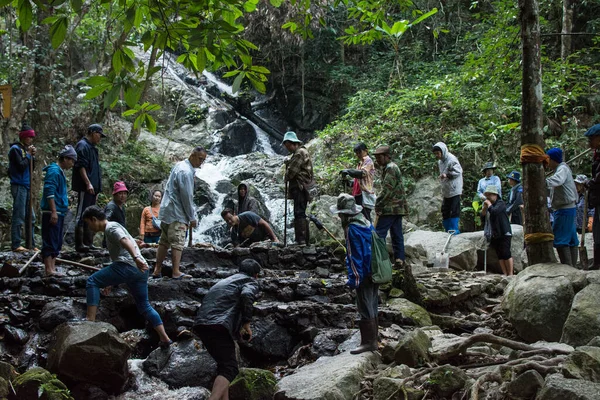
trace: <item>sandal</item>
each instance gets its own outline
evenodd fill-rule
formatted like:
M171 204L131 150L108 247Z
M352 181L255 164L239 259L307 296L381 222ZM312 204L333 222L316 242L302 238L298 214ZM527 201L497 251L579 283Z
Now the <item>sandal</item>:
M188 274L182 273L180 276L176 277L172 277L173 281L174 280L191 279L192 277L192 276Z
M160 279L162 278L162 274L157 275L151 274L151 279Z
M159 341L159 347L164 349L170 347L171 344L173 344L173 340L169 340L168 342Z

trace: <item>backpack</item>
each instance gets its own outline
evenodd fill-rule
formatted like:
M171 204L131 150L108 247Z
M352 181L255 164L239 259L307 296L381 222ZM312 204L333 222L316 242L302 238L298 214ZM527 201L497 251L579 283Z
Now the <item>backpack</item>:
M374 229L372 231L372 252L371 259L372 281L378 284L386 283L392 281L392 263L389 257L385 240L379 237Z
M152 215L152 223L153 227L157 229L157 230L161 230L161 221L157 218Z

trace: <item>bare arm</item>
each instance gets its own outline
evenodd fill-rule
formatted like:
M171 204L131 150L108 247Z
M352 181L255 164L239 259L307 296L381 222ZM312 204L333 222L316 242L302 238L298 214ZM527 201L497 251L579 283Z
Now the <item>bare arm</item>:
M121 246L131 255L140 271L144 272L149 269L145 259L141 255L134 242L133 242L126 237L123 237L120 241Z
M273 242L279 242L278 238L276 236L270 226L264 219L260 219L259 223L258 221L258 226L262 227L267 233L270 238Z

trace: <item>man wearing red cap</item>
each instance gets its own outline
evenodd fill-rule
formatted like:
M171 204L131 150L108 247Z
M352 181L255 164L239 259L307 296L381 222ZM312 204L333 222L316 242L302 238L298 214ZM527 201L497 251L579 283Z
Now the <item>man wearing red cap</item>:
M28 250L21 245L21 229L25 224L27 207L31 208L29 191L31 183L30 165L30 161L35 159L36 148L32 144L35 136L35 132L31 127L24 123L19 134L19 141L11 145L8 156L9 160L9 173L11 185L11 192L13 199L13 207L11 231L12 250L20 252ZM36 251L33 236L33 226L32 229L32 246ZM35 216L32 209L32 225L35 220ZM35 168L35 161L33 164Z
M126 228L125 211L124 205L127 200L128 194L128 189L123 181L118 181L114 183L112 195L113 195L113 200L108 203L103 211L105 212L107 221L117 222L125 228ZM106 247L106 242L107 241L103 240L103 247Z

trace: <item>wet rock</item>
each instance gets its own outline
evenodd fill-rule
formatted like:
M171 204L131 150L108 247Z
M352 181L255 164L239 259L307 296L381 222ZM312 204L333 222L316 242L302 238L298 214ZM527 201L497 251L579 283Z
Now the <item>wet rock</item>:
M224 194L226 194L232 191L235 191L236 189L235 185L228 180L221 180L217 182L215 186L215 190L219 193Z
M13 386L15 390L17 399L22 400L36 400L40 399L39 393L45 393L46 398L49 400L65 398L63 395L69 393L67 386L62 382L51 374L48 370L39 367L35 367L16 377L13 381Z
M427 254L427 264L434 264L436 253L442 252L448 237L448 234L444 232L439 232L423 231L419 230L405 234L405 248L409 249L408 252L419 253L423 251ZM474 269L477 263L477 249L474 243L469 240L462 237L462 235L452 236L448 247L449 261L450 267L460 270L470 271ZM409 250L415 246L417 250Z
M216 200L215 196L212 191L209 184L202 180L195 177L194 192L194 203L197 207L197 213L198 217L201 217L210 214L216 205Z
M394 298L387 301L388 310L382 310L381 313L386 314L386 318L395 323L403 325L411 325L420 327L432 325L432 322L428 312L422 307L409 301L409 300L402 298Z
M434 393L441 397L450 397L454 393L463 388L468 379L468 377L462 369L451 365L445 365L436 368L432 371L428 380L427 381L427 386L431 388Z
M19 267L16 262L15 260L8 260L4 262L0 268L0 277L5 277L14 278L19 276Z
M71 322L63 324L54 331L47 364L48 369L57 374L62 380L92 384L110 393L118 393L128 379L128 367L127 363L131 350L129 346L120 337L115 327L107 323L99 322L86 322Z
M291 354L295 345L295 341L286 328L269 319L255 319L251 324L251 328L253 332L253 337L251 341L240 343L240 346L246 348L255 356L263 360L286 360Z
M216 364L214 360L197 340L188 340L171 345L169 349L163 349L159 348L152 352L143 363L143 369L148 374L159 378L174 388L181 388L187 386L202 386L206 388L212 388L212 382L216 376Z
M277 391L274 396L273 400L289 400L300 399L307 400L338 399L351 399L360 389L360 384L368 370L372 369L379 361L379 356L375 353L370 352L357 355L345 353L332 357L321 357L314 363L300 368L293 374L282 378L277 385Z
M420 329L415 330L407 333L404 337L400 339L399 343L396 348L394 357L397 364L405 364L412 368L423 365L427 361L429 360L428 350L431 345L430 339L425 332Z
M220 142L218 145L219 152L224 155L235 156L249 153L252 151L257 138L255 129L247 122L242 120L237 120L222 128L220 136Z
M71 393L74 399L81 400L107 400L111 397L107 393L98 387L93 385L83 383L79 384L72 388Z
M322 356L332 356L337 352L339 344L344 344L339 351L343 351L348 347L346 341L353 336L356 332L349 329L344 329L340 330L336 329L334 330L325 330L321 332L314 338L311 349L311 353L314 359L316 359ZM354 343L352 343L351 348L355 348Z
M563 375L567 378L582 379L598 383L600 383L600 347L581 346L569 355L565 361L562 369Z
M598 400L600 391L600 384L596 383L592 383L588 381L575 379L568 379L559 374L553 374L546 377L544 386L539 392L535 400L564 400L568 399L587 400Z
M600 318L598 318L598 304L600 304L600 284L595 283L589 285L576 294L573 300L570 311L564 325L562 333L561 341L576 346L586 345L592 338L600 335Z
M25 330L15 327L8 325L6 325L4 329L5 333L6 339L11 342L19 345L23 345L28 342L29 338L29 334Z
M271 400L275 392L277 381L274 375L271 371L253 368L241 368L238 375L231 383L229 390L229 398L232 400Z
M534 397L538 391L544 384L544 378L535 370L528 370L518 376L512 381L508 385L507 389L508 393L512 399L530 399Z
M49 332L53 331L57 326L74 318L75 318L72 303L66 303L63 301L54 301L45 305L39 318L39 324L40 328Z
M528 268L514 278L506 289L502 304L503 310L521 338L528 341L544 340L549 341L558 341L561 337L563 326L569 313L576 290L581 289L586 281L584 273L574 268L561 264L538 264Z
M220 129L236 120L237 116L234 110L217 110L209 112L208 116L208 120L209 126L213 129Z
M1 361L0 362L0 377L3 378L8 381L14 379L15 376L16 378L16 373L15 369L11 364Z

